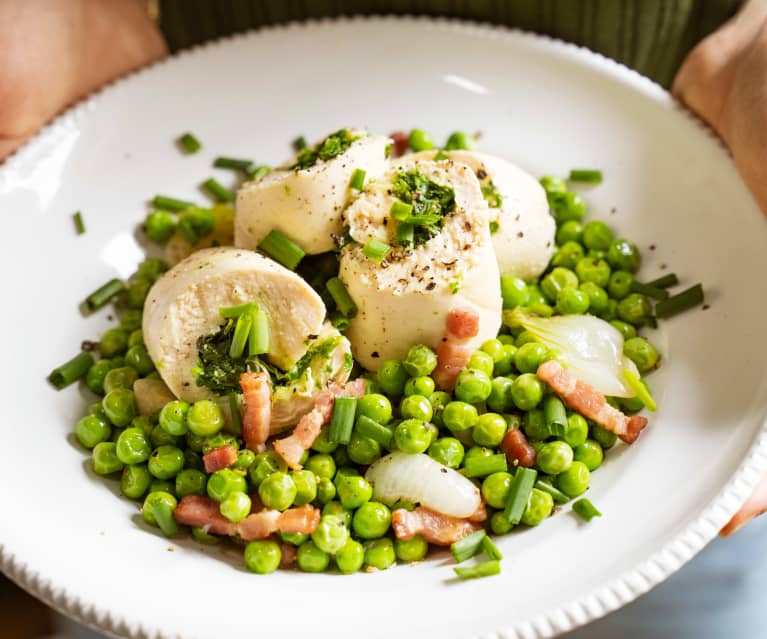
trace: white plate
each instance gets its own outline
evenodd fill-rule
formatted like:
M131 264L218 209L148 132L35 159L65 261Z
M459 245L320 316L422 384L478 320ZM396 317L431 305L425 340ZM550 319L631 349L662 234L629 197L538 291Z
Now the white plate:
M506 30L423 20L372 19L292 26L238 37L190 52L122 81L64 115L0 169L0 203L5 241L0 260L3 275L0 451L0 564L4 572L48 602L84 622L118 635L146 637L333 636L544 637L571 629L628 602L669 575L704 546L733 513L767 465L765 357L767 353L763 275L767 270L767 227L721 146L659 87L613 62L573 46ZM57 394L43 381L50 368L74 354L81 339L96 337L107 324L105 316L81 319L76 304L107 278L128 276L142 256L131 229L144 217L146 199L156 193L201 199L195 186L212 173L226 182L230 174L209 168L214 155L225 154L281 162L295 134L313 138L347 123L383 132L420 125L441 139L453 129L482 130L482 149L511 158L535 174L565 174L571 166L604 168L606 183L586 192L592 211L638 242L644 253L643 278L658 276L665 264L689 283L704 281L711 309L690 311L664 325L665 366L653 381L663 405L635 446L614 451L595 477L589 496L606 515L587 526L565 511L536 529L502 539L503 576L459 584L445 582L452 572L444 560L353 577L283 573L260 579L196 546L170 542L144 529L134 503L116 498L117 486L94 477L69 433L90 398L72 388ZM202 153L180 156L172 140L189 129L205 143ZM75 237L70 214L82 209L88 233Z

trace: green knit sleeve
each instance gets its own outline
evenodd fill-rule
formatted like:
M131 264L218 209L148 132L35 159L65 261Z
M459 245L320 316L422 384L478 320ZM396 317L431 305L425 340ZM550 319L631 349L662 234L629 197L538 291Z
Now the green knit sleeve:
M214 38L250 29L310 18L362 14L409 14L453 17L505 25L548 35L579 44L622 62L668 87L687 52L701 39L720 25L737 10L740 0L161 0L161 27L173 51Z

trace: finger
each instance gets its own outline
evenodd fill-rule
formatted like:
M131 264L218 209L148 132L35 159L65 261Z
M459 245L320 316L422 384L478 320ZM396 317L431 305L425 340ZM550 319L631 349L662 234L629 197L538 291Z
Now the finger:
M728 536L736 532L755 517L767 511L767 475L765 475L757 486L752 494L743 506L720 532L721 537Z

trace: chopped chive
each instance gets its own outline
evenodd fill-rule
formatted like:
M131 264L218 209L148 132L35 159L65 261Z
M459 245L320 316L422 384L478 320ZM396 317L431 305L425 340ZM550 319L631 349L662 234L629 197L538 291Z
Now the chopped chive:
M602 513L585 497L574 502L572 508L574 512L587 522L590 522L593 518L602 516Z
M398 244L402 246L411 246L414 242L414 225L400 222L396 228L396 239Z
M126 289L124 282L118 279L112 279L103 285L87 297L85 301L86 308L91 312L98 310L104 306Z
M562 401L557 397L553 395L546 398L543 405L546 427L550 437L564 437L567 427L567 418L566 409Z
M233 192L225 187L213 178L210 178L201 184L201 188L209 194L218 202L224 203L233 202L235 197Z
M222 156L218 156L214 161L212 165L216 168L221 168L239 170L247 172L251 170L253 163L251 160L234 158Z
M307 147L307 142L304 136L299 136L292 141L292 148L297 152L302 150Z
M236 318L240 316L244 313L253 310L255 304L251 303L247 303L242 305L230 307L219 307L219 313L221 317L225 319L229 319Z
M603 179L602 170L584 169L571 169L569 176L569 181L597 184L601 183Z
M173 508L165 500L156 500L151 507L152 514L158 525L166 537L173 537L178 531L178 526L173 515Z
M485 457L481 456L476 456L469 458L464 467L466 477L479 477L489 475L496 472L504 472L508 469L507 460L505 454L501 453Z
M391 248L388 244L372 237L368 239L363 247L363 254L376 262L381 262L386 256L390 252Z
M357 418L354 431L365 437L372 439L387 448L390 446L393 438L393 430L379 423L364 415L362 415Z
M244 313L238 317L228 355L232 358L238 358L242 356L247 342L250 335L250 330L253 320L253 313Z
M334 312L330 314L329 318L332 326L339 331L342 332L346 331L349 327L350 323L348 318L344 316L338 311L334 311Z
M656 304L655 309L655 316L660 319L667 318L689 309L700 304L704 301L704 292L701 284L697 284L682 292Z
M360 191L363 189L366 175L366 171L358 168L353 173L351 177L349 186L353 189Z
M539 479L535 482L534 487L551 495L555 502L560 503L566 503L570 501L570 497L548 482Z
M647 286L658 288L666 288L677 285L679 283L679 279L675 273L671 273L646 283Z
M390 216L394 219L400 221L406 220L411 216L413 209L413 205L397 200L392 205L390 211Z
M499 223L495 221L491 221L489 226L490 234L493 235L497 233L500 227L499 228Z
M193 154L199 151L202 146L198 138L191 133L187 132L182 135L178 140L180 145L187 154Z
M257 180L269 174L273 171L272 167L264 165L254 169L253 171L249 172L247 176L248 180Z
M503 556L500 550L489 536L485 536L482 540L482 549L487 556L492 560L499 560L503 558Z
M537 476L537 471L529 468L519 467L515 473L503 512L504 516L509 523L516 524L520 522L523 515Z
M162 195L156 195L152 201L153 205L157 208L172 212L179 212L194 206L194 203Z
M485 530L481 529L470 534L455 542L450 546L450 550L456 562L460 563L474 556L479 552L483 539L487 536Z
M299 246L277 231L272 230L258 245L258 248L264 252L270 257L289 269L294 270L306 254Z
M478 578L500 574L501 570L500 565L500 561L496 560L491 560L472 566L459 566L452 568L457 576L462 579L467 579Z
M326 282L326 288L333 299L339 312L344 316L348 318L353 318L357 312L357 307L348 292L342 281L337 277L333 277Z
M663 288L652 286L638 282L639 281L634 280L631 285L631 291L645 295L656 300L664 300L670 298L670 293Z
M90 368L94 363L94 358L89 352L82 352L77 355L62 365L53 370L48 377L48 381L58 390L62 389L81 378L85 376Z
M234 435L241 435L242 431L242 419L240 411L240 401L237 393L231 391L228 395L229 404L231 416L231 428Z
M449 159L449 156L441 150L439 150L435 155L433 159L435 161L440 161Z
M638 376L634 374L631 370L624 369L623 374L629 386L635 393L638 399L651 411L657 410L657 405L652 396L649 390Z
M248 343L248 350L249 356L261 355L269 353L270 340L268 316L262 309L256 309L251 312L252 318Z
M357 403L357 399L353 397L336 397L334 400L333 410L329 432L329 441L333 443L348 444L350 440L354 424L354 420Z
M73 219L77 235L81 235L85 233L85 227L81 212L78 211L73 214Z

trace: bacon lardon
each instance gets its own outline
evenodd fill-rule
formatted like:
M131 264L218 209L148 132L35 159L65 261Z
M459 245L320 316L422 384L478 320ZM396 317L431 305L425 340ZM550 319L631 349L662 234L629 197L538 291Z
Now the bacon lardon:
M479 315L473 310L459 308L450 310L447 317L445 335L439 344L437 350L438 363L433 376L438 387L443 390L451 391L454 387L457 376L466 366L472 354L472 350L469 345L472 338L479 334Z
M265 443L269 436L271 417L271 389L269 377L265 372L249 372L241 374L239 382L243 393L246 408L242 421L243 438L247 447L256 452L262 452L265 448Z
M432 544L445 546L454 543L482 527L480 522L469 519L460 519L441 514L424 507L420 506L411 511L404 509L397 509L392 514L392 527L398 539L408 540L419 534L427 541Z

